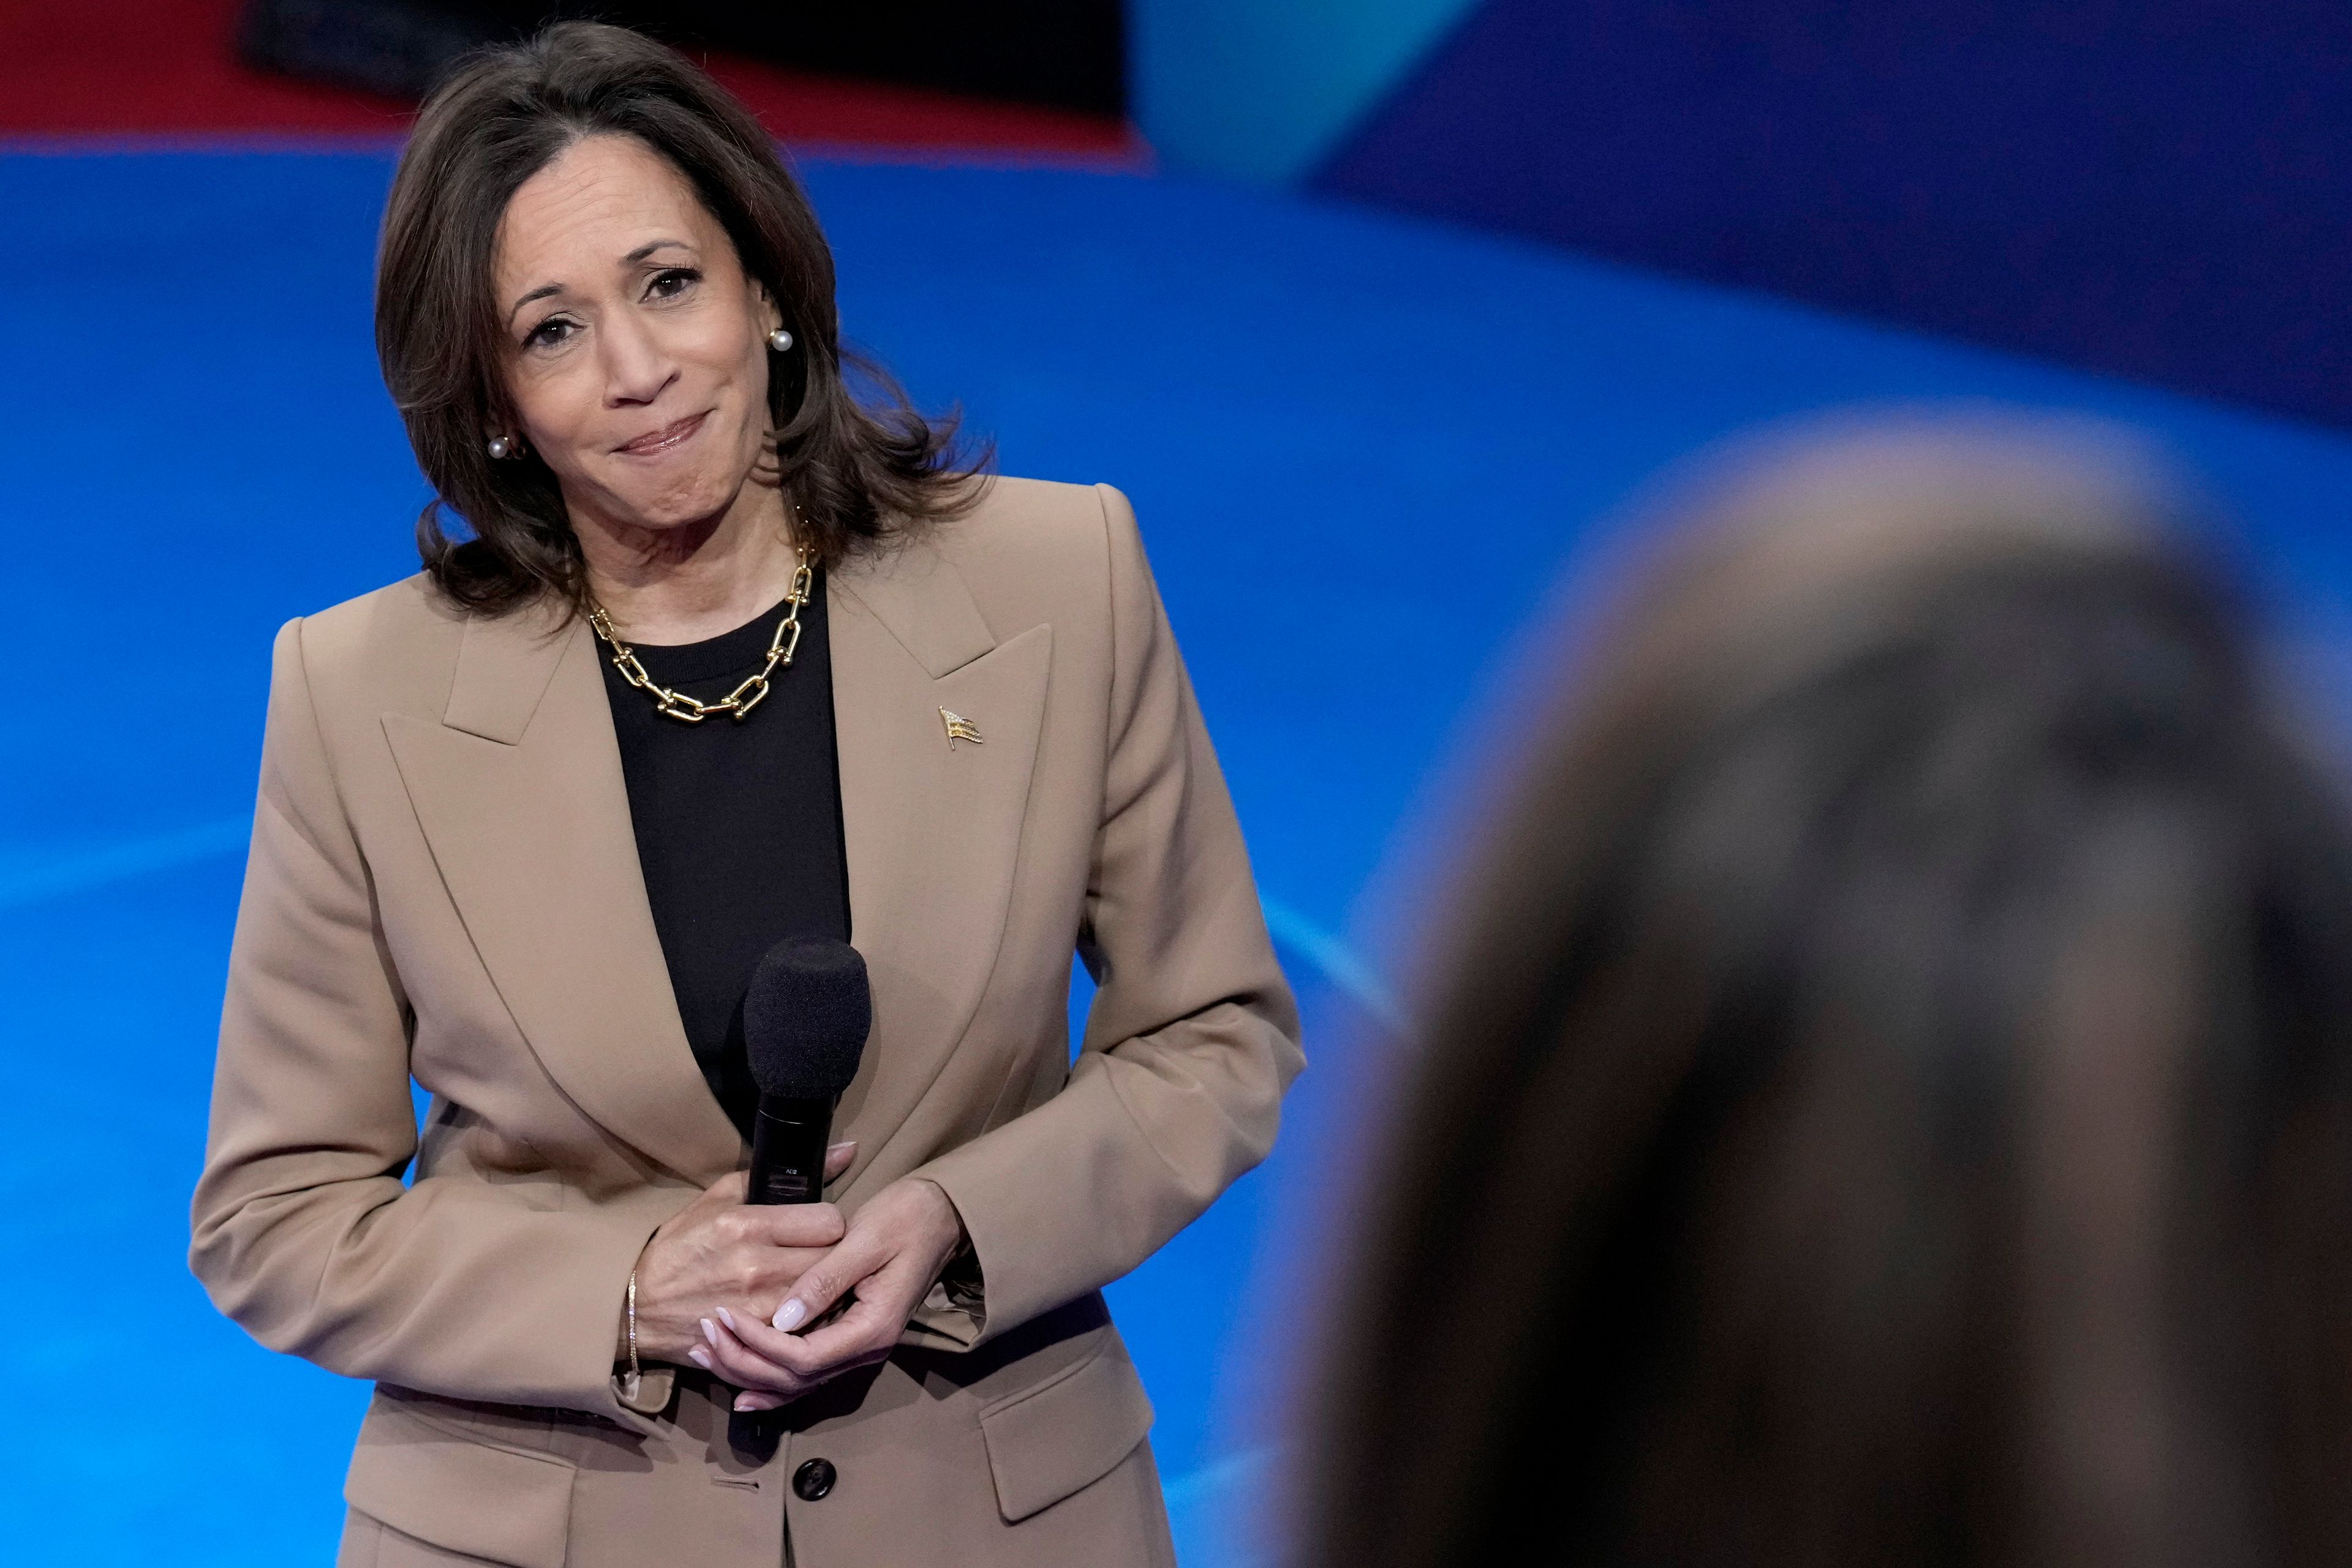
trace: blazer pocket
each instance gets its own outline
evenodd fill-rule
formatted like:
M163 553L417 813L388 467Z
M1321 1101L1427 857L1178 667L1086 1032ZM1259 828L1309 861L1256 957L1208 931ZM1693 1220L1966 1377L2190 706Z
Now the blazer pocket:
M1097 1352L1041 1385L1005 1397L982 1408L979 1416L1003 1519L1010 1524L1029 1517L1109 1473L1144 1440L1154 1421L1152 1407L1123 1344L1115 1332L1106 1332Z
M378 1394L362 1424L343 1492L349 1505L383 1523L434 1546L517 1568L564 1568L575 1467L562 1458L485 1440L460 1419L432 1415L416 1408L409 1397Z

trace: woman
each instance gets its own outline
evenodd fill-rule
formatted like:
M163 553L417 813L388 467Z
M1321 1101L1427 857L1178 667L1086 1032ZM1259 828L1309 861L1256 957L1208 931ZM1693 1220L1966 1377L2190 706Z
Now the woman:
M378 278L378 348L425 473L475 537L422 521L423 574L288 626L278 637L255 837L225 1007L209 1156L194 1201L193 1265L220 1307L267 1344L379 1383L351 1467L343 1562L759 1564L955 1563L1167 1563L1171 1556L1140 1386L1099 1297L1265 1154L1299 1052L1234 818L1124 500L1112 489L976 479L901 400L864 406L845 387L828 251L801 194L749 115L674 54L623 30L570 24L468 65L425 106L389 198ZM872 975L874 1030L839 1114L829 1204L745 1208L742 994L758 956L790 935L854 939ZM1075 1066L1063 1012L1074 948L1101 987ZM434 1096L420 1142L410 1115L409 1076Z
M2100 460L2006 433L1969 429L1862 436L1748 472L1704 497L1704 526L1649 574L1579 664L1464 891L1428 992L1426 1049L1370 1205L1314 1435L1304 1563L1373 1568L1445 1564L2336 1563L2352 1554L2352 1403L2340 1373L2352 1348L2352 840L2338 795L2257 673L2241 616L2163 533L2163 496Z

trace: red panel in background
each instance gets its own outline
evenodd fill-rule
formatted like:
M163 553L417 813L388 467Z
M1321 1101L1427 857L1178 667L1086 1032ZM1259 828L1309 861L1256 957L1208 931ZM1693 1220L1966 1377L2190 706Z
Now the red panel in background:
M283 79L248 68L235 59L231 41L237 0L0 0L0 138L88 140L261 136L398 138L410 121L411 107L396 100ZM784 142L886 153L1140 164L1149 153L1122 122L1070 111L970 99L911 88L803 75L749 59L716 56L704 63Z
M1129 124L1072 110L966 98L909 87L802 74L738 57L711 56L703 62L713 77L740 99L777 137L790 143L861 145L877 149L955 151L1141 165L1149 162L1149 151Z
M234 60L230 38L237 0L0 0L0 133L88 136L253 132L384 136L400 134L410 119L407 105L294 82L249 70Z

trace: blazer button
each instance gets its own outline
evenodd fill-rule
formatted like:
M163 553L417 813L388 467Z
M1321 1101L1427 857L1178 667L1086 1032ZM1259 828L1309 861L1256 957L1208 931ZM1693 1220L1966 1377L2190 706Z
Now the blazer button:
M829 1461L821 1458L809 1459L798 1468L793 1479L793 1488L797 1496L804 1501L814 1502L824 1499L832 1491L837 1479L836 1468Z

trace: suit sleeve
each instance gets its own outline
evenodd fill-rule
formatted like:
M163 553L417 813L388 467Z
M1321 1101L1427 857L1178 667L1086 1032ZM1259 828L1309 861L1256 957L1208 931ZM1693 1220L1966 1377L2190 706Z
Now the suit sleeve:
M1052 1100L913 1173L940 1184L958 1208L971 1238L980 1285L959 1295L937 1292L917 1321L918 1336L972 1345L1123 1276L1169 1240L1271 1150L1284 1092L1303 1064L1296 1007L1275 958L1234 813L1124 495L1098 486L1108 536L1113 655L1104 814L1097 828L1079 952L1097 984L1081 1051L1066 1085Z
M646 1430L633 1405L656 1409L668 1386L625 1389L614 1375L615 1326L626 1278L659 1216L543 1209L478 1182L402 1178L418 1146L409 1087L409 1011L380 927L369 870L337 794L312 703L299 619L278 636L253 838L230 956L205 1162L193 1201L191 1265L218 1307L266 1345L344 1373L450 1396L585 1409Z

